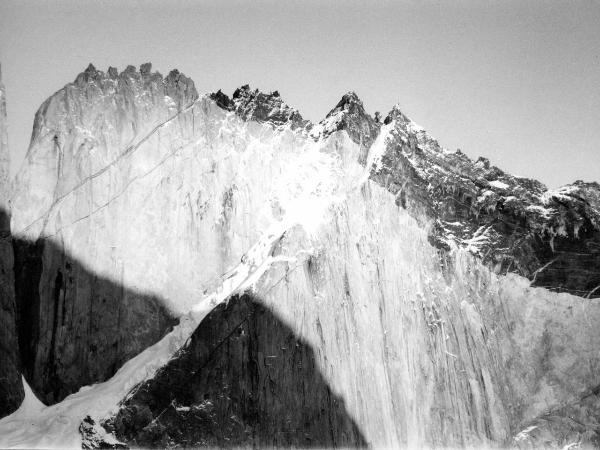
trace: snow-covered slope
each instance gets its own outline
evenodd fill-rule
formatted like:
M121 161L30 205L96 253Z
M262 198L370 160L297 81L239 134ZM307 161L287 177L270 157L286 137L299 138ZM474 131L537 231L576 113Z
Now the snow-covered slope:
M20 343L31 359L24 372L33 391L56 404L32 415L15 414L0 421L1 446L79 446L79 424L89 414L88 429L98 438L99 423L133 445L296 445L455 446L506 443L544 414L584 403L590 421L570 434L550 435L556 445L596 439L589 398L596 398L600 308L594 288L600 269L598 185L579 183L552 193L539 183L510 176L481 159L474 163L461 153L446 150L395 107L382 124L367 114L357 96L349 92L320 124L308 123L276 93L262 93L243 86L230 99L221 92L198 98L191 81L175 71L164 78L145 65L139 70L100 72L91 67L46 102L39 111L27 160L15 183L13 230L20 243L17 247L17 298L29 327ZM217 339L216 334L220 323L230 332ZM535 442L531 434L517 442ZM98 285L95 276L113 283ZM242 306L223 306L224 299Z

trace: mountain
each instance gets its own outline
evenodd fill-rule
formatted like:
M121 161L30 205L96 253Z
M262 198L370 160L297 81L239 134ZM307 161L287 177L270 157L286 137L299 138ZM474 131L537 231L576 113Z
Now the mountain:
M310 123L277 92L265 93L243 85L230 97L220 91L199 97L192 81L176 70L164 77L145 64L138 69L100 71L91 66L39 107L25 164L15 180L11 206L15 257L16 329L25 384L25 406L0 422L0 445L44 447L56 445L171 447L176 446L442 446L599 444L600 328L600 185L580 182L551 191L536 181L509 175L482 158L474 162L461 152L445 149L396 107L383 120L368 114L356 93L347 93L320 123ZM35 403L35 395L51 407Z

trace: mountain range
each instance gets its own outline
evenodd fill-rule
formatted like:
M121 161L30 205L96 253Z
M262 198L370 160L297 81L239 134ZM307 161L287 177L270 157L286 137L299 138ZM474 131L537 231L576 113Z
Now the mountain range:
M2 324L0 338L0 447L145 447L433 447L508 446L526 448L600 445L600 184L579 181L551 190L538 181L507 174L484 158L472 160L459 150L447 150L396 106L385 116L368 114L356 93L348 92L318 124L305 119L276 92L265 93L243 85L230 96L220 92L199 96L193 81L175 69L164 77L149 65L99 71L92 65L45 101L36 113L30 147L15 180L9 180L4 88L0 100L0 203Z

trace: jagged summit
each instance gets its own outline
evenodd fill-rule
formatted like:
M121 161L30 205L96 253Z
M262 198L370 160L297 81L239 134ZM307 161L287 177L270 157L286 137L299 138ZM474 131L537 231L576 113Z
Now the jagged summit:
M376 138L379 133L381 125L378 120L367 113L362 102L354 91L350 91L342 96L341 100L337 104L327 115L324 119L311 130L311 134L314 138L325 137L337 131L345 130L353 141L357 143L361 146L361 153L359 157L360 161L364 163L366 160L366 151Z
M548 190L545 185L535 180L513 176L490 164L488 158L479 158L475 162L459 150L451 151L444 148L420 127L416 125L396 106L385 120L388 132L386 146L373 177L395 194L399 205L409 210L417 217L425 217L434 222L430 237L435 245L446 250L457 247L462 247L477 255L501 273L514 272L531 279L534 284L583 296L598 296L600 257L600 242L600 212L598 208L599 184L577 182L555 190Z
M158 72L153 72L151 63L142 64L138 70L130 64L121 72L111 65L106 72L98 70L91 62L86 69L76 77L74 81L66 85L46 100L36 112L31 142L32 148L39 139L52 138L59 146L74 129L85 129L97 139L109 139L107 132L98 133L97 126L110 124L110 129L123 135L123 142L130 140L153 121L162 119L193 104L198 98L198 93L192 80L176 69L171 71L165 78ZM158 115L154 119L150 119L149 115Z
M308 125L309 121L303 119L297 109L291 107L284 102L278 91L267 93L262 92L257 89L253 90L246 84L235 90L231 98L230 98L220 90L215 93L210 94L210 98L214 100L220 107L234 112L245 120L254 120L258 122L269 122L276 126L280 126L290 123L292 128L302 128Z
M140 65L139 70L133 65L128 65L120 74L116 67L110 66L106 73L98 69L91 62L84 71L77 75L75 79L74 84L80 85L95 80L99 81L108 79L113 80L119 79L124 80L128 78L134 79L153 80L164 80L162 75L159 71L152 72L152 63L148 62ZM165 84L176 84L185 85L190 92L195 92L195 97L198 97L194 84L191 78L187 77L177 69L172 69L164 79Z
M364 109L363 103L358 96L355 91L349 91L344 94L334 109L349 109L354 106L360 108Z
M148 62L141 65L138 71L133 65L128 65L120 74L117 68L110 66L106 72L98 70L91 62L84 71L77 76L72 84L82 89L88 88L87 84L93 83L102 90L104 94L108 94L112 93L110 89L112 87L118 90L120 86L138 82L144 84L140 87L146 90L150 90L162 87L167 95L180 106L188 104L196 100L198 96L193 80L176 69L171 70L167 76L163 78L162 74L158 71L152 72L152 64ZM108 83L116 84L116 86L112 86Z
M600 220L597 206L600 195L597 184L574 183L557 190L548 190L544 184L532 179L514 176L493 165L484 157L473 160L459 150L448 150L407 116L398 103L393 107L382 124L366 112L363 103L355 92L347 92L321 122L307 129L313 139L326 139L335 132L345 131L352 141L360 145L359 162L366 165L368 152L381 152L371 176L397 196L397 204L432 224L430 239L439 249L466 248L503 273L516 272L545 287L578 295L598 295L596 287L600 282L596 267L600 267L600 255L597 251L588 252L585 258L575 255L586 253L588 247L597 245ZM235 111L246 120L270 121L268 114L256 114L282 101L277 93L263 94L246 85L236 90L231 100L220 91L210 97L221 106ZM385 133L377 150L373 144L380 133Z
M231 98L220 90L209 95L212 100L216 102L219 107L234 112L245 120L253 120L263 123L272 123L275 127L290 123L293 129L303 128L307 130L314 139L325 138L336 131L346 130L351 138L365 148L369 146L377 136L381 125L378 120L367 113L362 102L356 93L351 91L343 95L341 99L325 118L316 125L307 120L303 119L299 111L285 103L277 90L267 93L254 89L247 84L236 89Z

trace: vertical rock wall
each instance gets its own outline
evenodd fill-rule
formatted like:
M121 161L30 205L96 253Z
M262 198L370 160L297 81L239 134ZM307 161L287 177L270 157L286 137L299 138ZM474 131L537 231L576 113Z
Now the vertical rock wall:
M24 396L19 369L18 345L16 327L16 310L14 289L13 252L10 225L10 216L9 193L10 189L9 174L9 155L7 135L6 110L6 95L0 72L0 418L15 410L20 404Z
M357 190L349 190L347 199L334 205L310 236L297 229L288 232L272 256L285 256L256 286L252 299L314 356L311 363L323 386L344 404L341 417L333 405L315 393L306 394L304 387L307 382L294 364L300 364L279 337L269 335L270 326L260 332L273 338L265 347L254 353L240 343L255 336L245 323L244 305L219 308L199 327L191 344L153 379L137 387L107 427L120 438L134 445L162 446L169 442L222 445L249 445L270 443L309 445L302 437L311 438L321 422L317 410L336 419L328 429L335 437L320 444L359 445L367 444L382 447L477 446L509 442L521 425L546 413L547 409L570 403L589 393L599 380L594 369L600 362L594 343L600 342L600 333L594 324L600 319L600 303L531 287L526 279L516 276L497 276L466 251L455 253L451 267L443 266L436 248L430 244L428 231L395 202L394 195L370 180ZM322 151L346 150L343 174L351 174L361 147L352 145L344 132L333 134ZM280 407L298 402L303 406L289 413L289 423L269 422L269 417L281 417ZM358 433L336 434L339 423L353 423ZM222 319L226 332L213 334L214 321ZM253 416L256 404L264 409L264 424ZM291 396L270 402L280 388ZM272 434L258 433L268 421ZM227 424L218 435L215 423ZM300 421L302 410L309 415L305 422ZM235 411L235 415L224 419L225 411Z
M94 221L92 210L110 210L107 196L116 195L111 186L122 189L110 171L105 179L94 180L115 165L121 153L133 153L147 134L194 101L197 96L193 83L175 70L164 78L144 64L139 72L131 66L119 74L112 68L105 74L91 67L45 102L36 115L31 145L26 158L27 169L18 174L13 202L17 213L12 217L17 236L14 241L16 268L16 291L18 315L18 329L24 373L34 391L47 403L57 402L82 386L107 379L126 361L162 337L178 319L166 308L165 301L144 284L128 286L124 279L127 265L115 250L116 244L110 236L118 236L121 229L128 228L135 233L135 224L122 219L112 223L101 231L86 226ZM69 193L78 190L71 213L80 214L80 227L73 227L69 236L45 232L50 228L67 226L68 213L60 212L52 220L48 215ZM136 242L138 252L143 252L147 244ZM99 261L99 265L90 265L90 261ZM121 169L126 172L132 168L127 166ZM132 182L131 177L121 181Z

